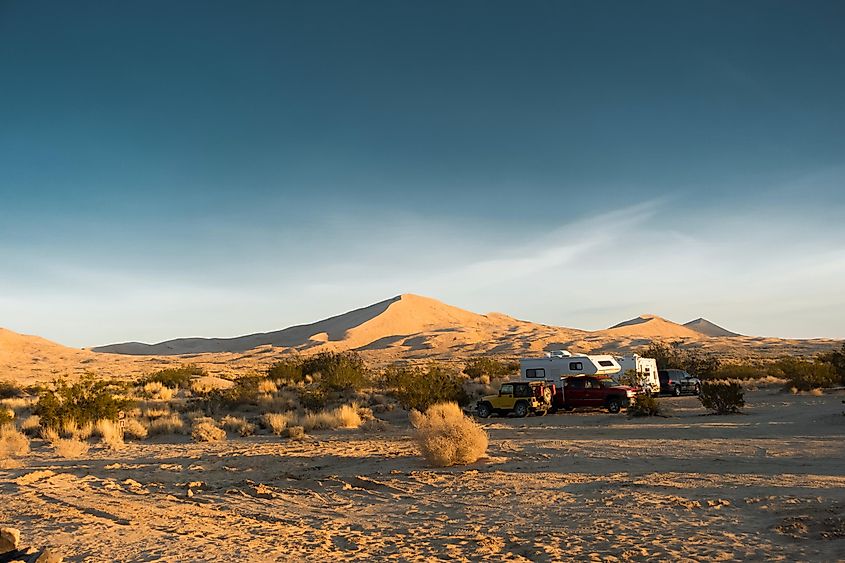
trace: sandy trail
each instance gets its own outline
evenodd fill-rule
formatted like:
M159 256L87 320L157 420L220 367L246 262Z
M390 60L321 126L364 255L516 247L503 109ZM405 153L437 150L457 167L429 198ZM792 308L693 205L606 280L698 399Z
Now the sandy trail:
M595 411L524 419L488 419L485 423L492 439L488 459L467 468L429 469L415 452L406 423L397 418L386 432L338 431L317 434L299 443L261 435L217 444L150 442L130 444L117 454L95 446L83 461L58 460L38 442L22 468L0 470L0 522L21 528L24 536L38 543L60 545L71 561L172 561L373 560L498 559L545 561L568 560L779 560L832 561L845 559L845 422L841 393L814 397L759 391L748 394L748 414L724 417L705 416L694 398L665 399L676 416L639 421Z

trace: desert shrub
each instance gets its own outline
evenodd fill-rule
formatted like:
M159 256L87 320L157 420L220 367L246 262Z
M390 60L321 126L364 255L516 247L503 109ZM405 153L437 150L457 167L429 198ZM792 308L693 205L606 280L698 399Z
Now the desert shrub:
M124 430L123 432L125 438L137 439L140 440L145 439L148 435L148 429L138 418L129 418L125 420Z
M86 440L91 437L95 430L94 423L89 421L77 426L76 430L71 437L76 438L82 440Z
M22 456L26 455L30 451L29 439L22 433L9 424L0 425L0 461Z
M87 443L75 438L70 439L58 439L52 442L55 453L59 456L65 458L78 458L86 454L89 449L88 443Z
M120 449L124 444L122 432L118 424L114 421L106 419L101 419L96 422L94 429L94 433L102 439L100 441L112 449Z
M142 409L142 415L148 418L152 419L159 418L170 415L171 411L169 407L165 406L150 406Z
M263 418L263 423L274 435L282 435L290 423L293 421L294 417L292 414L284 413L266 413Z
M343 405L334 410L333 412L337 418L339 428L358 428L362 423L362 417L360 416L358 406L353 404L354 405Z
M53 428L45 427L41 427L40 434L41 438L45 441L51 444L56 443L60 438L58 431Z
M279 361L270 366L267 371L267 378L279 381L287 381L293 383L303 382L305 378L305 374L303 374L303 364L301 359L297 358L291 358Z
M172 399L175 393L175 389L166 386L160 382L156 381L145 383L142 389L145 396L151 399L157 400L168 401Z
M484 357L470 359L465 365L462 372L472 379L479 379L486 376L488 385L491 379L496 379L508 377L516 375L519 370L519 362L505 361L494 358Z
M328 395L325 389L311 386L299 389L299 394L298 401L304 409L314 411L324 409L328 403Z
M819 361L811 361L795 358L782 358L770 366L769 371L770 375L787 379L784 387L788 389L794 387L800 391L808 391L812 389L830 387L836 384L839 378L832 364Z
M174 413L154 419L149 422L148 433L150 435L159 435L183 433L185 429L185 425L183 420L180 415Z
M721 380L742 380L763 379L769 375L768 370L763 366L751 364L725 364L720 366L718 370L714 374L712 379Z
M206 371L201 367L193 365L185 365L179 367L171 368L167 368L148 375L142 380L141 384L152 383L159 383L169 388L189 388L192 378L207 375Z
M644 393L640 393L632 401L627 410L628 416L633 417L659 416L663 414L662 411L661 405L658 399Z
M259 393L266 394L272 394L278 392L278 387L274 381L267 379L259 381L257 389Z
M845 341L838 350L834 350L820 355L818 361L829 364L833 369L837 375L841 384L845 384Z
M370 375L361 357L356 352L349 351L340 353L328 352L323 352L307 358L302 363L302 376L314 376L320 387L328 391L360 390L370 383Z
M191 432L191 436L195 442L211 442L222 441L226 439L226 431L219 427L213 419L208 417L194 419Z
M414 437L422 455L432 465L440 467L473 463L485 454L488 444L488 438L486 432L470 418L466 417L456 403L441 403L430 406L426 412L421 415Z
M8 425L13 423L15 418L15 414L13 410L5 408L0 407L0 426Z
M32 415L23 420L20 426L20 430L26 434L32 436L37 434L40 427L40 417L36 415Z
M121 410L125 410L134 405L132 401L116 394L122 389L113 382L98 380L89 375L83 377L79 382L69 385L65 380L56 380L53 390L45 390L39 397L33 412L40 416L41 424L56 428L71 420L81 424L102 419L116 420Z
M716 356L704 354L696 350L683 349L680 342L675 342L670 345L659 342L653 342L645 349L640 352L641 356L655 359L660 370L667 369L681 369L702 379L713 379L720 366L720 361Z
M227 389L216 388L211 390L206 394L202 405L204 410L208 414L213 414L245 406L258 406L261 396L259 388L262 381L266 381L262 377L254 376L245 376L234 380L234 385Z
M304 438L305 434L305 430L303 426L289 426L285 432L285 437L292 439L300 439Z
M699 398L700 402L706 409L714 411L717 414L726 414L738 412L745 405L743 389L739 383L717 381L719 382L702 382Z
M469 398L464 387L464 378L451 369L435 364L430 364L424 369L414 366L394 366L386 370L383 380L383 385L399 402L402 407L407 410L411 409L424 410L434 404L442 402L456 402L460 404L466 404Z
M253 434L255 430L255 425L247 421L245 418L228 415L221 420L222 427L227 431L238 434L241 436L249 436Z
M9 381L0 381L0 399L5 399L22 397L26 394L23 389L13 382Z

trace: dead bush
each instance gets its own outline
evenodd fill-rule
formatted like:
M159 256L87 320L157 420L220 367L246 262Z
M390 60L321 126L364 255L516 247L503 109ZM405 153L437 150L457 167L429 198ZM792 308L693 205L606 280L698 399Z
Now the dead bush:
M150 435L158 435L179 434L184 433L185 427L184 421L179 414L174 413L154 419L149 422L148 433Z
M23 420L20 426L22 432L29 436L33 436L37 435L40 428L40 417L37 415L32 415Z
M305 429L301 426L292 426L288 427L285 433L286 437L290 439L300 439L304 438L305 434Z
M130 418L125 420L124 431L123 430L124 438L128 438L140 440L145 439L148 435L148 429L138 418Z
M280 436L283 434L288 426L292 421L293 415L286 413L266 413L263 418L264 425L274 434Z
M745 405L743 389L739 383L733 382L702 382L699 398L700 402L706 409L714 411L717 414L722 414L737 413Z
M430 406L425 413L420 415L414 437L423 457L434 466L441 467L473 463L485 454L488 444L488 438L486 432L470 418L466 417L456 403L440 403Z
M52 443L55 452L59 457L72 459L78 458L86 454L89 449L88 443L74 438L72 439L58 439Z
M94 432L101 440L101 442L110 448L116 450L122 448L124 445L123 435L119 426L116 422L106 419L101 419L96 422Z
M146 383L143 387L143 391L145 396L153 400L170 401L173 397L176 391L169 387L158 381L153 381Z
M30 451L29 439L22 433L15 429L12 425L7 424L5 425L0 425L0 461L7 460L16 457L20 457L26 455Z
M245 418L228 415L221 420L222 427L227 431L234 433L236 433L241 436L249 436L253 434L255 430L255 425L247 421Z
M226 439L226 431L219 427L213 419L208 417L204 417L195 419L192 426L191 435L194 441L201 442L211 442L222 441Z

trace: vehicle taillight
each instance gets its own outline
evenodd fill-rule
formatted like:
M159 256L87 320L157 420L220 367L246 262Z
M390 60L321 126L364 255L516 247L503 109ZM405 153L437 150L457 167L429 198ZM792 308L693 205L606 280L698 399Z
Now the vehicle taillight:
M673 385L674 381L670 379L669 379L667 383L671 385L672 383Z

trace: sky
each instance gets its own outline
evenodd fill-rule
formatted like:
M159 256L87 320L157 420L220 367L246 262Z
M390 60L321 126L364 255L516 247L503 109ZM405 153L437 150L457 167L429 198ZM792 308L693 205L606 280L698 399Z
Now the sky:
M497 311L535 322L596 330L647 312L683 323L701 316L744 335L845 338L845 4L838 1L481 1L145 2L0 0L0 326L79 347L126 341L153 342L187 336L233 336L308 323L405 293L422 294L478 313Z

